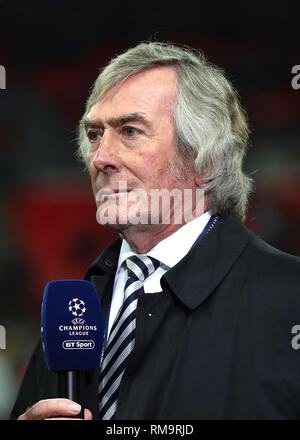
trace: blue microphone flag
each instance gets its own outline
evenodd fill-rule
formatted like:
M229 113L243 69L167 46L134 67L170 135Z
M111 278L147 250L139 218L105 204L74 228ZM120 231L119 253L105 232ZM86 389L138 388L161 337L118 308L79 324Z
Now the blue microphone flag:
M50 371L61 371L90 370L99 367L103 343L104 326L101 305L95 288L91 282L84 280L60 280L50 282L46 285L43 298L42 308L41 331L43 345L47 366Z

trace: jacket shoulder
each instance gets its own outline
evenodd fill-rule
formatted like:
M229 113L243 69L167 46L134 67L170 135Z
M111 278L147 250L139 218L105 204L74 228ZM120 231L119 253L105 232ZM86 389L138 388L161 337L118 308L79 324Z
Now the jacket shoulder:
M253 265L255 265L258 270L269 273L277 278L279 276L294 276L299 279L300 277L300 257L287 253L272 246L259 237L254 235L253 234L253 239L250 241L248 246L245 250L246 255L252 260Z

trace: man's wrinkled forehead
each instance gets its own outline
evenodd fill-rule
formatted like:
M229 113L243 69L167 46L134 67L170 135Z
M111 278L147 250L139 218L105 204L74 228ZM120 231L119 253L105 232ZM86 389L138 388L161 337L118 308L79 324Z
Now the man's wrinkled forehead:
M150 98L153 98L160 94L166 105L173 107L173 105L177 95L177 70L172 66L155 66L137 73L133 74L109 88L100 92L98 97L90 106L89 112L96 104L101 105L105 105L108 101L112 101L117 94L121 91L127 98L131 96L136 102L141 103L144 99L147 104Z

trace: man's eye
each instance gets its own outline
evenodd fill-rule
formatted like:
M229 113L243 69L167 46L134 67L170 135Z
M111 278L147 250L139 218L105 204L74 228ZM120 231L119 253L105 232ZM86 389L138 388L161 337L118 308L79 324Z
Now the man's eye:
M98 132L94 131L89 131L88 133L87 131L88 140L89 138L90 142L95 142L101 138L101 136Z
M132 137L138 133L140 132L136 129L136 128L128 126L124 127L123 126L123 130L126 136L131 137Z

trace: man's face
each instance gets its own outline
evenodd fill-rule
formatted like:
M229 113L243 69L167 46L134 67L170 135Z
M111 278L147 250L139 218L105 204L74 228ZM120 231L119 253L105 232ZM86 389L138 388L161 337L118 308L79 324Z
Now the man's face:
M175 188L182 190L186 188L196 188L193 175L177 168L177 173L186 174L184 179L178 179L171 170L178 159L178 154L174 140L173 112L176 99L177 79L175 70L171 67L156 67L130 77L123 83L108 91L91 109L87 117L85 125L90 144L87 160L90 173L94 197L99 211L107 214L112 207L116 215L116 224L112 221L108 222L110 226L118 230L123 230L129 227L136 217L133 213L139 197L143 194L149 195L149 199L147 204L140 205L140 211L148 209L148 221L152 210L162 210L159 206L154 206L150 202L151 191L164 189L170 191Z

